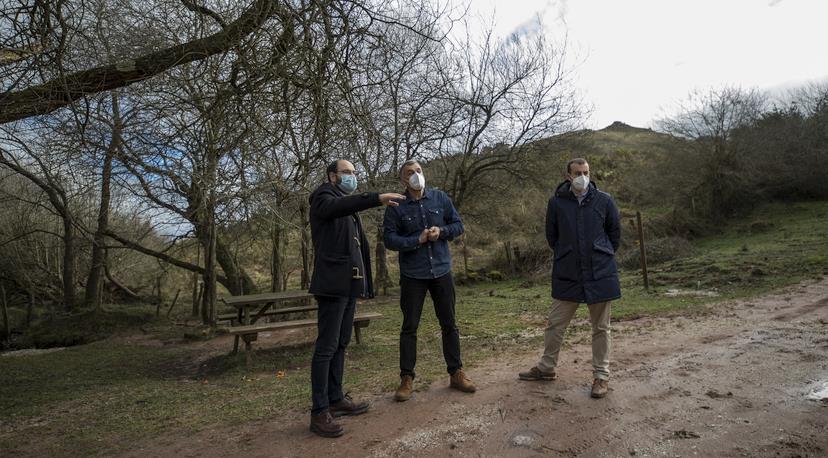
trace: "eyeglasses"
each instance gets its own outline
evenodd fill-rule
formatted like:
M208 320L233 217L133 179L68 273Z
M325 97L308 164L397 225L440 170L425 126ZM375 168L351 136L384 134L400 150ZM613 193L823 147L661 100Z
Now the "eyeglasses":
M339 174L348 175L352 175L356 177L359 177L360 175L359 173L353 170L338 170L337 173Z

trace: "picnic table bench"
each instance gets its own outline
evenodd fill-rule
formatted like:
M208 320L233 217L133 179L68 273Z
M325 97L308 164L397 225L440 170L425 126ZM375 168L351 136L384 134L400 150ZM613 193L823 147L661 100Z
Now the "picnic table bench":
M219 299L224 303L237 309L236 313L225 313L217 316L218 321L230 321L230 326L224 329L228 333L234 335L234 343L233 354L237 353L240 337L245 343L246 358L249 364L252 342L257 340L258 332L264 332L317 326L317 318L310 318L273 322L256 323L262 317L278 316L296 313L316 311L317 305L300 305L278 308L274 306L282 303L292 301L308 300L314 296L306 291L288 291L283 292L268 293L239 296L232 296ZM355 313L354 322L354 331L357 343L361 343L361 329L367 327L371 320L382 318L382 314L374 312Z

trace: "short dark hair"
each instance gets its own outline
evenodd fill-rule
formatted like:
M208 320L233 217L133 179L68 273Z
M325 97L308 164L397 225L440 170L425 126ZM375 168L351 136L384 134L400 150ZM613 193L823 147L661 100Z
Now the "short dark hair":
M586 160L582 158L574 158L569 161L568 162L566 168L566 173L569 174L571 173L571 165L574 164L583 165L588 164Z
M408 166L416 164L419 164L419 161L415 159L410 159L406 161L401 165L401 166L398 173L399 178L402 178L402 174L404 169Z
M331 181L330 176L331 173L337 173L338 169L338 163L341 159L337 159L335 160L334 160L327 166L326 173L327 180L330 182Z

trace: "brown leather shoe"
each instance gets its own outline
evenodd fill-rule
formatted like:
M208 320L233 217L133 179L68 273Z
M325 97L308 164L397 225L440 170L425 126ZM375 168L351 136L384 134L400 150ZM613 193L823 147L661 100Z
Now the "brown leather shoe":
M368 411L370 405L366 402L354 402L347 392L343 399L329 406L330 413L333 417L350 416L360 415Z
M518 374L520 380L529 381L551 381L557 378L555 371L545 372L543 371L536 366L525 372L521 372Z
M466 376L462 370L458 369L455 373L450 376L450 387L458 390L463 392L472 393L476 392L476 387L470 379Z
M400 385L396 391L394 397L395 401L402 402L407 400L411 397L413 390L413 377L407 375L401 377Z
M310 431L320 436L332 438L341 436L344 432L344 428L334 420L329 410L326 410L316 415L311 414Z
M591 398L602 398L606 396L608 392L608 380L594 379L591 392Z

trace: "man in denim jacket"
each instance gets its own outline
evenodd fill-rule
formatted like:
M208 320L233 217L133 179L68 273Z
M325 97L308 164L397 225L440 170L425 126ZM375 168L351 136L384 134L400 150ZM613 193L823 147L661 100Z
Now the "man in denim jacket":
M474 392L477 388L463 373L460 351L459 335L455 320L455 294L448 242L464 232L463 224L449 197L442 191L425 187L425 180L420 164L413 159L403 163L400 172L400 180L405 189L406 200L397 207L387 207L384 216L384 240L386 248L399 252L401 296L400 303L403 316L403 322L400 337L400 385L395 394L396 401L404 401L409 399L413 390L413 380L415 375L417 332L426 293L430 293L442 333L442 347L450 379L450 387L466 392Z
M566 171L567 180L560 184L549 201L546 218L546 235L549 246L554 252L552 275L552 304L544 339L544 353L537 365L528 371L519 373L519 379L528 381L555 380L555 370L565 330L580 303L587 303L592 327L592 349L593 381L591 397L602 398L608 393L610 345L610 302L621 297L620 286L615 256L620 243L621 226L618 208L610 195L600 190L589 179L589 165L583 158L569 160Z

